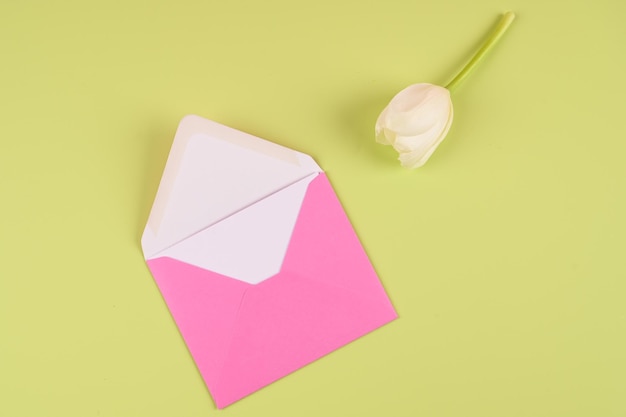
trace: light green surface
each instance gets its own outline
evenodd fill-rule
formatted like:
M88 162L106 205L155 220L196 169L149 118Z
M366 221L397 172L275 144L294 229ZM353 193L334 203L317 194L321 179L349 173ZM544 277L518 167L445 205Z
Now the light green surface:
M514 0L368 1L73 1L3 1L0 10L0 416L245 416L614 417L626 415L626 183L624 105L626 94L626 2L614 0L579 1ZM224 410L217 412L142 259L139 241L178 121L192 112L313 155L328 174L399 313L400 319ZM373 126L379 112L396 92L415 82L447 83L507 9L519 15L501 42L454 95L455 121L447 138L424 168L410 172L399 167L392 149L374 143Z

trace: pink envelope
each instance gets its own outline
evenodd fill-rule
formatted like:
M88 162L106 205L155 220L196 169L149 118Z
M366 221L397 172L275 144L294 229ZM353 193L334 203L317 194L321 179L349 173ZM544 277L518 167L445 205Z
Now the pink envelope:
M179 126L142 241L145 258L174 319L218 408L223 408L396 318L396 314L375 272L325 174L309 156L196 116L186 116Z

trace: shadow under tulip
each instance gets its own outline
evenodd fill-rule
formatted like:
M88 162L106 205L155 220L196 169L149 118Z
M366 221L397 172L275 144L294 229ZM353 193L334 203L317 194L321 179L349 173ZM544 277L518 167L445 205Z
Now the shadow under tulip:
M337 120L341 134L343 145L349 147L351 152L358 158L366 158L369 164L372 162L382 167L392 168L397 167L396 154L392 148L381 146L372 140L372 132L375 120L388 103L390 98L389 92L377 94L369 94L343 103L336 113L339 116Z

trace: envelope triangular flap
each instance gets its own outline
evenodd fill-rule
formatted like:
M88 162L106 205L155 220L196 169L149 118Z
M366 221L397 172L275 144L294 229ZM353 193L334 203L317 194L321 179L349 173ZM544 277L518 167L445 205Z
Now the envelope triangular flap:
M313 174L293 184L292 184L170 247L159 253L159 256L165 256L232 278L252 284L257 284L273 276L279 272L289 246L291 236L310 182L319 174Z
M322 171L309 156L248 134L196 116L186 116L179 125L142 241L145 259L158 257L160 252L294 183L314 173Z

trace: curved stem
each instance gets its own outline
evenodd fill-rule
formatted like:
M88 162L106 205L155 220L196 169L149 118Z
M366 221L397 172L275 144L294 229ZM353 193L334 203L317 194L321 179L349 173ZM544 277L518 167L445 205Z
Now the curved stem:
M503 34L504 34L515 17L515 13L508 11L510 12L505 13L496 27L480 48L466 65L446 87L446 88L452 92L469 74L482 59L499 40Z

